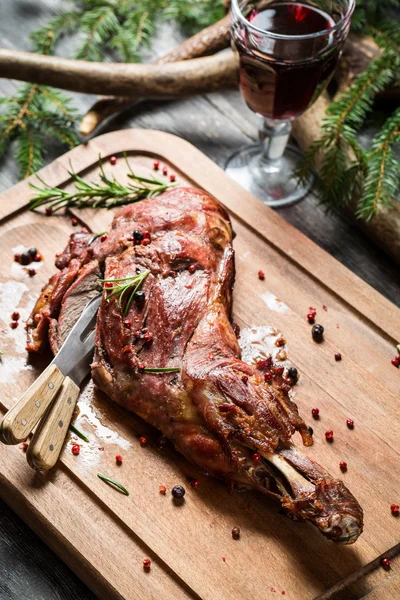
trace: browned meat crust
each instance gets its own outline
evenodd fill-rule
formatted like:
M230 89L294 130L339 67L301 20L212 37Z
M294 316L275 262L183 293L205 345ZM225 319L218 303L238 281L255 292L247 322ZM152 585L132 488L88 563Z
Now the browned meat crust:
M48 330L41 320L52 321L50 332L53 350L57 349L84 305L82 298L96 292L99 268L107 279L119 279L150 270L140 290L146 295L144 303L132 302L125 314L116 297L109 300L104 292L98 316L95 357L91 371L95 383L116 402L139 415L173 441L178 450L207 472L256 489L279 499L290 514L309 520L331 539L351 543L362 531L362 511L356 500L340 481L335 480L318 465L304 456L290 442L293 432L300 431L304 445L310 445L312 440L295 404L290 400L280 369L269 365L274 378L266 384L263 371L242 361L239 345L231 324L232 294L234 279L234 260L230 220L222 206L207 193L191 188L172 189L158 197L125 207L117 213L107 238L103 243L98 239L89 245L87 234L73 235L67 249L56 261L61 273L50 281L38 302L30 323L30 350L38 350ZM152 237L149 245L133 244L133 230L148 231ZM143 373L143 366L151 368L177 367L180 373ZM152 342L145 342L144 332L152 332ZM258 463L253 460L253 453L261 455Z

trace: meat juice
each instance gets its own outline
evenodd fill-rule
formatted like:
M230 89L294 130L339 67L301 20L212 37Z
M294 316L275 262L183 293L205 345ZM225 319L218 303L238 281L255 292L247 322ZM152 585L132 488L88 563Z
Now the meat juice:
M339 56L341 45L334 41L334 35L327 33L310 39L298 38L283 39L273 38L264 33L248 28L244 36L234 30L233 38L240 55L240 81L242 93L249 108L262 116L274 119L292 119L307 109L327 85L335 69ZM271 33L289 36L302 36L328 30L336 24L329 15L314 7L303 4L290 2L272 2L263 10L254 9L246 17L249 22L260 30Z

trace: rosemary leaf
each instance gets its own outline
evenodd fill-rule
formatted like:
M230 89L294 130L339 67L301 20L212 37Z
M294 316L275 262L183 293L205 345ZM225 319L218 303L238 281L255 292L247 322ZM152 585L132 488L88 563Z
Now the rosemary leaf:
M70 431L71 431L81 439L86 442L88 442L90 441L88 437L82 432L76 428L73 424L70 424L69 427Z
M123 310L123 314L126 315L133 300L135 294L146 278L149 274L151 270L147 270L130 277L119 279L100 279L100 283L112 283L114 287L107 287L103 286L103 290L107 292L111 292L107 297L107 301L111 300L113 297L118 296L118 304L122 309L122 301L125 294L129 289L133 288L131 294L126 302Z
M103 481L109 485L117 489L122 493L127 496L129 496L129 491L120 483L106 476L99 473L96 475Z
M91 237L88 243L88 247L89 246L93 243L93 241L99 237L100 237L106 233L106 231L101 231L103 232L96 233Z

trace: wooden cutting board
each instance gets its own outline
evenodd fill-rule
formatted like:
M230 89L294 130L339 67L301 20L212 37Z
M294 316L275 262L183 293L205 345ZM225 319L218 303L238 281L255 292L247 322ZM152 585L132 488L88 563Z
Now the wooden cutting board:
M304 451L346 482L365 510L365 532L353 547L341 547L326 540L309 524L292 522L278 512L280 506L256 493L230 493L226 484L204 476L170 447L159 447L157 433L135 416L114 405L88 382L82 393L76 425L90 436L90 443L81 442L80 456L70 453L74 435L67 442L58 466L49 474L34 473L27 465L22 448L0 445L0 495L102 599L153 599L261 600L283 595L290 600L306 600L319 597L361 598L378 584L387 589L398 589L398 564L388 574L379 568L371 582L365 579L354 587L354 583L378 565L380 555L394 556L399 550L400 520L391 515L389 504L400 501L399 466L400 371L390 365L400 338L400 310L229 178L219 168L189 143L166 133L144 130L127 130L106 134L69 152L42 170L40 176L52 185L68 185L70 165L87 180L98 176L98 157L118 156L118 164L112 167L106 159L105 171L123 180L127 170L122 154L125 150L135 172L148 173L155 157L177 176L178 183L200 186L218 198L229 210L234 225L237 275L234 293L234 317L241 327L270 326L284 333L290 360L301 373L295 397L302 415L314 429L314 446ZM10 330L10 314L17 309L25 320L39 291L54 270L54 255L66 245L69 234L75 230L68 216L46 216L25 210L32 194L28 184L34 177L13 187L0 198L1 240L0 316L1 321L0 410L5 414L51 357L27 364L24 326ZM36 246L45 257L37 276L31 278L13 262L13 250L19 246ZM94 233L107 229L113 215L108 210L73 211ZM325 326L325 342L314 343L306 316L309 305L317 308L316 321ZM126 498L96 478L99 472L114 477L131 491ZM187 488L186 500L180 508L172 504L170 489L178 482ZM142 561L145 556L153 561L150 573L143 572ZM240 526L241 540L232 540L232 526ZM334 430L334 444L325 442L324 431ZM320 420L312 420L311 407L320 408ZM347 461L349 470L341 475L339 461ZM355 420L354 430L346 428L347 417ZM139 436L149 437L147 447L140 446ZM123 455L123 466L116 466L115 455ZM159 494L160 484L168 487L166 496ZM396 577L396 587L381 585ZM189 481L199 478L199 488L192 488ZM264 282L256 275L260 268L266 273ZM335 351L343 354L341 363L334 360Z

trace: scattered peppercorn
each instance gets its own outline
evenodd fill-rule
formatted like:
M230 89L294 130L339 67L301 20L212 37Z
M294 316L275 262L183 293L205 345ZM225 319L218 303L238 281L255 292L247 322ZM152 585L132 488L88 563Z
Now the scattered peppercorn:
M335 356L334 354L335 361L341 361L342 357L340 353L335 353Z
M399 367L400 363L400 361L396 359L392 359L391 362L392 366L393 365L397 368Z
M246 375L242 375L241 379L243 383L247 384L248 380L248 376Z
M312 427L311 426L307 426L309 427L307 428L310 435L311 436L313 436L314 431Z
M24 266L29 265L32 261L32 257L29 252L23 252L20 257L20 264Z
M76 217L72 217L71 220L72 227L73 226L77 226L78 224L78 219Z
M133 235L133 237L134 241L139 242L143 240L143 233L139 230L134 230Z
M186 491L184 487L180 485L175 485L172 489L172 494L173 498L178 499L182 499L185 495Z
M263 271L263 270L260 269L258 272L258 276L260 280L265 280L265 275Z
M78 444L74 444L71 449L72 453L75 455L79 455L80 451L80 445Z
M16 311L14 311L11 316L11 319L14 321L18 321L20 318L20 313Z
M145 365L145 363L141 362L137 365L139 373L144 373Z
M400 512L400 508L399 505L395 504L391 504L390 509L391 509L391 513L395 516L399 516Z
M113 283L109 281L110 282L105 282L104 284L104 288L113 288Z
M271 356L266 359L256 361L256 368L260 370L269 370L273 365L272 357Z
M168 170L166 166L164 166L162 170L163 175L167 176L166 175L168 174Z
M312 328L312 336L314 340L314 341L321 342L323 338L324 328L323 326L319 324L315 324Z
M288 377L292 379L296 379L298 375L298 372L296 368L294 367L290 367L288 370Z
M32 277L36 275L36 270L31 268L32 269L28 269L28 274L31 278Z
M100 241L103 242L108 238L108 235L107 234L103 234L102 236L101 234Z
M115 156L111 156L109 160L109 161L111 165L115 165L117 162L117 157Z
M149 343L151 342L153 338L153 334L149 332L146 332L143 338L145 343Z
M151 566L151 560L149 558L145 558L144 560L143 558L143 567L145 570L149 570Z
M269 371L268 371L264 373L264 378L265 382L271 381L273 378L273 374Z
M166 486L162 485L160 485L159 488L159 493L163 495L165 495L167 490Z
M347 462L343 461L342 460L339 464L339 466L342 472L348 471L347 470Z
M31 247L28 251L28 252L31 256L34 259L37 253L37 249L35 247Z
M391 565L391 560L388 558L382 558L381 563L382 567L387 570L389 570Z
M50 216L51 215L53 211L51 207L47 207L45 210L46 215Z
M233 539L238 540L240 537L240 528L236 526L232 528L232 535Z
M140 444L142 447L146 445L148 440L147 439L147 438L143 436L142 435L139 439Z
M200 480L198 479L196 479L191 481L191 485L194 489L195 488L199 487L200 483Z
M310 324L313 324L315 321L315 317L313 313L309 313L308 315L307 313L307 319Z
M159 160L155 160L153 163L153 168L154 170L158 170L159 168L160 162Z
M117 464L120 465L121 465L123 461L123 457L120 455L116 455L115 459Z
M325 437L327 441L333 441L333 439L334 435L332 430L329 430L325 431Z
M312 416L316 419L320 418L319 417L319 408L312 408L311 413L312 411Z
M19 325L19 322L17 321L12 321L10 324L10 328L12 329L16 329Z
M134 299L135 303L139 305L139 306L143 306L145 299L145 294L143 291L139 290L134 295Z
M35 256L34 261L36 262L40 262L42 261L42 257L38 252Z
M20 253L16 253L14 256L14 261L19 263L21 258L21 254Z
M175 174L171 174L169 178L171 182L175 182L176 178Z
M147 246L148 245L151 243L151 239L146 237L147 238L143 238L141 242L141 245Z
M192 274L194 273L196 269L195 265L191 264L188 269L189 273Z
M347 427L350 429L353 429L354 427L354 420L349 418L349 419L346 420Z
M395 356L395 360L396 360L400 361L400 354L398 354Z
M254 462L256 463L260 462L261 458L261 455L258 453L254 453L252 456L253 463Z

